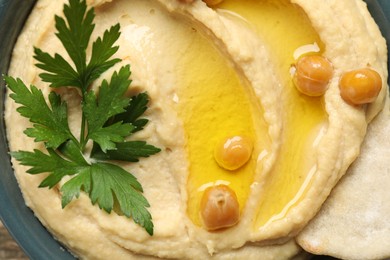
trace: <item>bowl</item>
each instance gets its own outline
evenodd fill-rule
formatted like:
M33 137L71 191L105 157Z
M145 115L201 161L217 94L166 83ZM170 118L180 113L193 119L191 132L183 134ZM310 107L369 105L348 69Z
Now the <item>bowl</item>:
M30 259L49 260L55 259L62 260L76 259L56 240L52 236L42 225L31 210L26 206L20 190L14 175L10 159L3 114L4 112L4 101L6 94L4 82L1 78L0 83L0 113L2 116L0 122L0 218L12 236ZM0 0L0 71L1 75L6 74L7 72L14 44L36 0ZM380 27L388 43L390 43L390 1L386 0L366 0L370 11L376 21Z

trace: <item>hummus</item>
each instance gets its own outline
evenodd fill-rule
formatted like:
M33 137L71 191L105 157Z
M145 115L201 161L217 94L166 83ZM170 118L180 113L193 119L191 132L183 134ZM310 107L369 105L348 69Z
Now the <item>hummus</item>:
M28 168L13 160L15 173L27 204L55 237L66 245L73 254L85 259L132 259L167 258L192 259L290 259L302 251L293 239L317 213L332 189L359 153L369 123L382 108L386 96L387 66L386 44L362 0L325 1L317 0L240 1L228 0L213 8L198 0L188 3L172 0L89 0L88 4L95 7L96 26L91 39L99 36L114 23L120 22L122 34L117 43L120 47L115 56L123 60L101 78L107 78L122 65L131 64L133 81L130 93L147 91L151 99L146 116L150 121L145 129L134 136L163 149L161 153L134 164L121 163L122 167L132 172L143 186L145 196L151 205L150 210L155 228L154 235L150 236L131 220L113 213L109 214L92 205L87 195L83 194L64 209L61 208L61 195L58 188L48 189L37 189L44 176L25 174ZM55 35L53 14L62 14L63 1L39 0L15 46L9 74L38 87L47 95L51 89L39 77L40 70L34 66L32 45L51 53L66 54ZM199 215L201 196L206 188L221 183L236 191L241 220L235 226L214 232L206 231ZM325 95L315 98L302 95L294 87L290 73L297 56L315 52L331 61L334 70ZM369 67L380 74L383 87L376 100L368 105L352 106L340 97L339 81L343 72ZM227 171L218 166L212 156L215 144L228 135L245 135L254 142L251 159L239 170ZM12 100L7 100L5 117L11 151L30 150L44 147L22 133L31 124L15 112L16 106ZM80 101L77 91L56 89L68 103L71 130L78 136Z

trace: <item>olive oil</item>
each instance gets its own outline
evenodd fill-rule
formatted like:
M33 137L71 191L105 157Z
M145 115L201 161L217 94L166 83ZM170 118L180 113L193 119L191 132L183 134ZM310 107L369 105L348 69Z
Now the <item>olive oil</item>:
M267 129L265 124L262 120L262 112L257 100L251 92L250 86L246 85L240 75L232 65L228 58L221 54L210 39L208 39L194 29L193 37L191 45L179 61L179 74L183 76L179 79L180 85L178 93L179 101L178 106L179 116L183 122L186 133L188 155L190 166L187 186L188 194L188 205L187 212L191 220L198 225L202 225L199 215L201 198L205 189L210 186L217 184L227 184L236 194L240 207L242 211L249 195L251 182L253 182L258 151L264 148L266 140L266 133ZM214 149L224 138L236 135L242 135L253 141L254 147L251 159L243 166L237 170L231 171L224 169L217 164L214 157ZM262 137L264 140L257 140Z
M229 56L221 53L212 41L194 29L193 37L185 55L180 58L178 68L180 76L179 99L178 111L186 132L188 157L190 164L187 186L188 195L187 214L196 225L202 225L199 213L202 194L207 187L218 184L226 184L235 192L242 212L250 195L250 188L254 181L256 171L261 171L261 151L268 151L270 146L267 126L262 116L264 112L252 90L239 71L232 66ZM320 52L324 51L324 47L306 15L299 7L285 0L226 0L214 8L222 15L229 15L233 13L245 20L245 24L261 38L271 54L276 70L276 74L281 78L284 89L280 101L283 105L283 126L279 153L271 172L264 175L263 188L253 218L255 231L274 221L283 218L291 208L303 198L315 170L314 143L327 119L322 98L306 97L297 91L291 79L290 70L295 61L294 52L303 46L315 44L319 46ZM242 135L252 140L254 144L253 154L249 162L237 170L229 171L218 166L213 156L216 144L225 138L234 135Z
M315 141L327 119L323 103L323 98L308 97L298 92L292 82L290 72L291 66L295 63L294 54L297 49L307 45L315 44L319 46L320 53L324 51L324 47L317 33L312 27L308 18L300 7L285 0L227 0L217 7L222 13L227 10L235 13L244 18L264 41L273 58L284 86L281 102L283 102L284 120L282 135L282 144L280 152L275 164L265 183L265 187L260 199L254 225L255 229L259 229L275 220L282 219L292 207L304 197L305 191L310 184L310 179L315 171L315 154L313 154Z

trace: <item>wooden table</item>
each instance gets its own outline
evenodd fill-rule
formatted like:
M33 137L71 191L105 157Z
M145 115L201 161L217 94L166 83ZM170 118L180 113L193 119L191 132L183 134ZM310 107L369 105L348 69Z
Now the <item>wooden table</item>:
M28 260L28 259L24 253L10 235L1 222L0 223L0 259L3 260Z

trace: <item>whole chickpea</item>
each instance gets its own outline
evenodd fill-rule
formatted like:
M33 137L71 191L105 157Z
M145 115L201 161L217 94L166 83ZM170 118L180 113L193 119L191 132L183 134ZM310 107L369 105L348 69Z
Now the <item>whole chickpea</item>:
M241 167L247 163L252 155L253 145L252 141L248 138L243 136L238 136L234 136L228 137L222 140L216 146L214 152L214 157L219 166L227 170L235 170Z
M348 103L352 105L358 105L370 103L374 101L377 97L382 87L382 81L381 77L378 72L372 69L368 68L364 68L347 72L342 75L339 83L340 93L341 97Z
M233 226L238 223L240 217L239 208L239 204L235 192L230 188L226 185L218 185L216 186L210 187L205 190L201 200L200 212L203 222L204 227L208 230L216 230Z
M320 96L324 94L328 88L328 84L333 74L333 69L332 65L325 57L318 55L311 55L299 58L295 66L296 70L293 80L296 87L300 92L306 95L311 96Z

